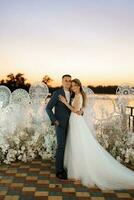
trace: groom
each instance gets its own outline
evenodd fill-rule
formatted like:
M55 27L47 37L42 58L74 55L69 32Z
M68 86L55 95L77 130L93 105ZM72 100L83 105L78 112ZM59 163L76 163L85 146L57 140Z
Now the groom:
M69 75L67 74L62 76L62 88L59 89L54 92L50 100L47 105L46 110L47 113L54 126L55 124L57 141L56 158L56 177L62 179L67 179L67 174L64 168L64 155L66 140L67 133L70 114L71 113L69 109L59 100L59 95L60 95L64 96L69 104L71 103L71 95L70 91L71 85L71 75ZM54 107L55 111L53 113L53 109Z

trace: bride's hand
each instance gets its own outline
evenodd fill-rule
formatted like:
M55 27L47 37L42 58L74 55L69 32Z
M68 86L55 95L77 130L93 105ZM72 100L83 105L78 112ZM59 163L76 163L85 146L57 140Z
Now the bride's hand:
M59 95L59 99L62 103L66 104L66 102L67 102L65 97L61 95Z

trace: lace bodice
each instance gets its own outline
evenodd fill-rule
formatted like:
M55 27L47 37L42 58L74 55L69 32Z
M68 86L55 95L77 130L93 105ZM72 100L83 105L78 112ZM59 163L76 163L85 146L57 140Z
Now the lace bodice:
M72 102L72 106L77 110L79 111L82 107L83 102L83 98L81 94L77 94L77 96L76 94Z

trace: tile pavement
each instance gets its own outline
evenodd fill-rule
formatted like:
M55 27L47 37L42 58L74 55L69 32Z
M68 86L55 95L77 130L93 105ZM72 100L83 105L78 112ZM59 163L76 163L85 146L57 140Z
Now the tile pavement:
M134 190L122 190L118 191L108 190L101 190L97 188L88 188L84 186L78 181L70 180L64 181L58 180L55 176L54 161L50 160L34 160L28 163L16 162L9 165L4 164L0 165L0 200L134 200Z

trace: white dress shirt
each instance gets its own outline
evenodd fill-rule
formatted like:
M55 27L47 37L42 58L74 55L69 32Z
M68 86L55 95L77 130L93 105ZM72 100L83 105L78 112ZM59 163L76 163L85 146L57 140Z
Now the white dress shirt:
M66 99L67 99L67 102L70 103L70 91L66 90L64 90Z

